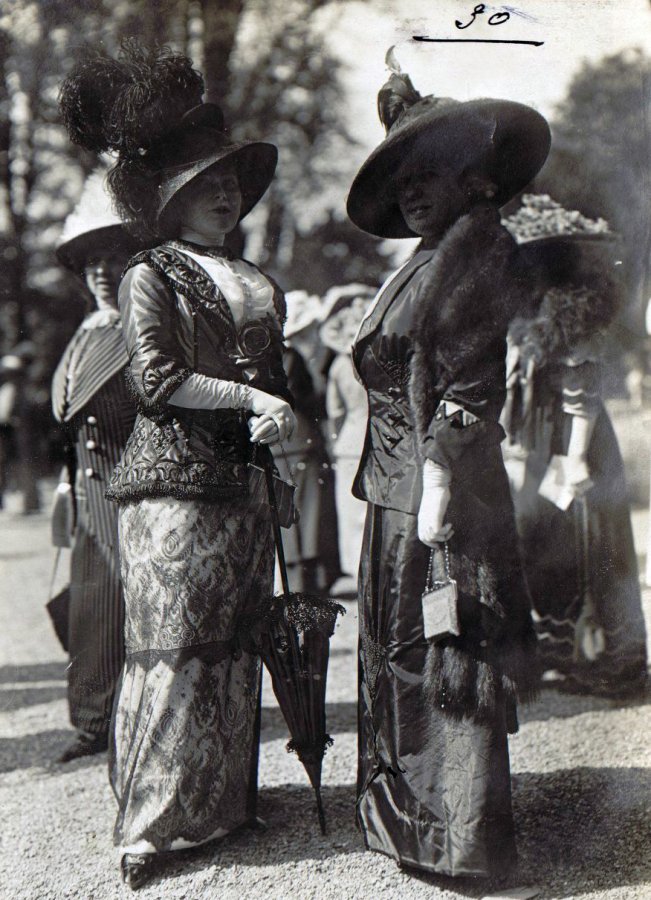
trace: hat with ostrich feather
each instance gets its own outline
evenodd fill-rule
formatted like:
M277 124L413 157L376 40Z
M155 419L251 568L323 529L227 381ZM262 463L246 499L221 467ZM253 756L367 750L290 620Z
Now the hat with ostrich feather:
M363 164L352 184L347 201L348 214L353 223L368 233L385 238L416 237L407 224L399 208L395 184L396 172L405 161L413 160L413 166L450 169L457 174L470 171L487 175L496 185L495 203L501 207L528 184L542 167L549 151L551 139L548 123L537 111L521 103L497 99L480 99L463 102L431 95L423 98L414 87L408 75L402 72L391 47L385 59L392 75L378 93L378 113L388 135Z
M108 176L109 187L123 220L133 232L146 231L148 238L169 229L169 220L173 220L172 201L184 187L210 167L220 163L229 163L236 169L242 198L239 218L246 216L262 197L272 180L277 162L277 148L268 142L247 140L234 141L227 132L221 108L216 104L203 102L204 80L189 58L166 47L146 48L133 38L124 41L116 58L99 52L88 55L77 63L62 83L59 98L61 116L72 141L94 152L112 152L116 161Z

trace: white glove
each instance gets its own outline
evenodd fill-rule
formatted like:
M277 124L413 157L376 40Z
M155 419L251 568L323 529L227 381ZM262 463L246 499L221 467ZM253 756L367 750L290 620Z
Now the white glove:
M250 400L251 390L249 386L222 379L206 376L200 373L193 373L179 386L171 396L168 402L173 405L187 408L204 410L248 408Z
M586 462L583 457L569 455L563 458L563 467L567 485L571 488L575 496L581 496L592 487L589 470Z
M266 444L271 444L279 442L291 437L296 424L295 416L289 404L280 398L257 389L251 388L250 393L250 399L247 406L256 416L250 420L249 426L251 434L251 441Z
M427 459L423 466L422 482L424 487L418 515L418 534L419 540L428 546L432 547L441 542L448 540L454 534L451 524L444 524L444 519L450 499L449 485L451 481L451 476L449 470Z

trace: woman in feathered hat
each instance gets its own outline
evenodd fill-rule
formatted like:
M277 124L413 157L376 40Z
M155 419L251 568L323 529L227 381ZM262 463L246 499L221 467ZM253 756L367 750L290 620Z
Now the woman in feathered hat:
M204 82L187 57L165 50L146 52L131 42L117 60L99 55L80 63L63 84L60 104L71 137L90 150L113 150L118 159L108 178L116 204L126 219L163 242L132 260L119 288L119 300L129 359L128 379L140 413L107 494L119 504L120 553L126 612L126 660L116 711L111 777L119 808L115 831L125 881L135 889L151 875L156 854L219 838L255 818L259 732L260 662L234 642L236 620L249 599L273 591L273 545L270 521L249 495L247 467L253 457L265 463L271 443L288 437L294 425L282 362L284 296L262 272L224 247L226 237L261 198L273 177L278 151L268 143L230 140L219 107L201 102Z
M535 642L528 595L518 555L513 508L500 450L503 432L497 420L504 400L506 331L519 295L517 245L500 223L498 208L529 182L545 161L550 140L547 122L531 108L503 100L456 101L420 96L392 60L394 72L379 94L379 112L388 134L355 177L348 199L349 217L363 230L382 237L421 237L417 253L383 286L359 330L354 349L354 363L368 393L369 419L365 446L353 492L369 503L360 571L360 721L357 819L368 848L388 854L404 865L451 876L503 876L516 859L506 732L516 730L515 702L530 698L537 685ZM425 630L423 608L438 610L443 599L445 628ZM442 594L431 589L445 583Z
M613 428L601 398L601 364L604 337L621 301L620 265L621 248L603 220L594 221L565 209L545 195L524 195L522 208L503 222L520 243L530 271L531 305L513 322L509 334L507 397L502 421L509 437L503 448L512 487L526 573L536 614L543 667L563 674L566 689L615 696L643 691L647 678L646 634L623 463Z
M115 689L124 659L123 642L124 608L119 574L117 508L103 496L109 480L130 435L136 416L135 403L126 388L124 377L127 355L117 303L117 289L121 271L138 244L127 234L118 216L113 212L104 182L105 172L97 171L87 179L78 205L65 222L57 252L58 261L84 279L93 300L93 308L72 337L52 378L52 406L54 415L65 431L70 450L65 480L58 487L53 514L53 539L56 546L72 546L68 642L70 664L67 669L70 719L77 732L74 740L60 758L61 763L106 750ZM70 507L74 515L61 515Z

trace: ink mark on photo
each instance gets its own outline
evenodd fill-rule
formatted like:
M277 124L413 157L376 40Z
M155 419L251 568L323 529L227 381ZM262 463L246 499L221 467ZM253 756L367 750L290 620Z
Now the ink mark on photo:
M489 26L498 26L506 24L511 18L511 14L530 21L536 21L534 18L514 7L503 7L498 11L490 13L491 6L487 9L486 3L478 3L473 8L469 19L465 21L460 19L455 20L455 27L459 30L464 30L472 26L478 16L489 16L485 20ZM542 46L545 41L539 41L515 39L467 38L435 38L422 35L413 35L412 40L424 42L449 43L481 43L504 44L514 44L534 46Z

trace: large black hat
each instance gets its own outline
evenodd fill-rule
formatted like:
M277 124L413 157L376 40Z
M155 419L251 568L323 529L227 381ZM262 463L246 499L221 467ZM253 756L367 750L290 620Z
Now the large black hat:
M217 105L201 102L204 88L203 77L193 67L190 59L165 47L147 49L134 40L126 40L116 59L101 53L92 54L79 61L62 83L59 98L61 114L71 140L94 152L111 151L117 158L109 176L109 186L119 212L131 231L149 240L169 231L169 203L177 193L210 166L229 160L237 169L242 199L240 218L244 217L262 197L271 182L277 162L277 150L272 144L253 141L235 142L227 135L221 110Z
M237 170L242 198L240 220L245 217L264 195L274 176L278 155L277 147L269 143L254 141L233 142L224 131L224 121L222 111L216 104L203 103L188 111L182 118L178 126L169 132L157 153L161 172L158 213L159 219L163 218L172 198L196 177L215 164L231 161Z
M405 159L413 155L416 164L451 167L460 174L466 169L487 175L497 186L495 201L500 207L526 187L543 165L549 151L551 139L548 123L542 115L524 104L500 99L480 99L462 102L449 98L423 97L414 89L408 76L401 73L398 66L388 63L395 70L378 95L380 117L387 130L387 137L373 152L362 166L352 184L347 201L348 215L359 228L373 235L389 238L415 237L399 210L394 181L397 170Z

